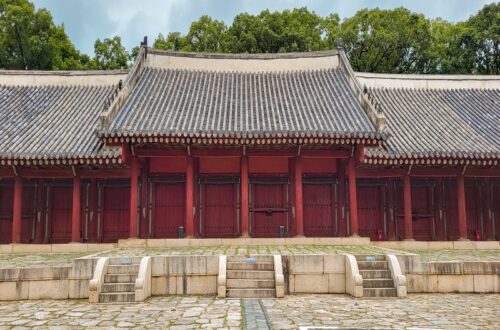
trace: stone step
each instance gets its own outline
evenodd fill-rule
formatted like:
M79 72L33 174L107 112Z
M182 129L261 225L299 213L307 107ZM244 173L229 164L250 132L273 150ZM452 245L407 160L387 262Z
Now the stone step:
M107 272L107 274L138 274L139 270L139 265L108 265Z
M142 257L112 257L114 258L109 258L109 265L139 265L141 261Z
M227 270L227 279L244 279L265 280L274 280L274 271L261 271L249 270L245 271L235 270Z
M363 279L363 287L366 288L394 288L394 283L392 279Z
M372 270L370 269L379 270L384 270L389 269L387 261L358 261L358 269L361 270Z
M104 279L104 283L135 283L135 281L137 277L137 275L125 274L107 274Z
M363 296L366 297L397 297L397 290L394 288L364 288L363 291Z
M274 257L271 255L254 255L250 256L250 259L245 256L241 255L234 255L232 256L227 256L227 262L246 262L250 260L255 260L256 263L274 263Z
M363 278L364 279L392 279L391 274L389 270L359 270L360 274Z
M228 289L227 292L227 297L230 298L275 298L276 294L275 289Z
M135 290L135 283L131 282L132 283L103 283L102 288L102 292L105 293L129 292L134 292Z
M274 269L274 264L272 263L256 263L236 262L228 262L227 265L227 269L230 270L266 270L273 271Z
M135 302L135 293L127 293L121 292L119 293L101 293L99 296L99 302L101 303L122 302Z
M264 288L268 288L270 289L275 288L275 281L273 280L262 280L242 279L227 279L227 283L226 284L228 289L233 289L231 288L239 289Z
M354 255L357 261L386 261L386 256L381 254L377 254L373 255Z

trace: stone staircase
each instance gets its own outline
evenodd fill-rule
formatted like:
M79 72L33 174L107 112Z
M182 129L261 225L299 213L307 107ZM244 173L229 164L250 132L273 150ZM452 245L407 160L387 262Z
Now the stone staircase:
M358 266L359 272L363 279L363 297L397 297L397 290L395 287L391 272L385 255L355 255Z
M227 256L227 287L226 296L229 298L272 298L276 297L274 262L273 256L265 256L260 255L251 257L239 256Z
M135 281L138 275L141 258L137 258L111 258L107 267L107 271L102 286L102 290L99 296L99 303L122 302L135 302Z

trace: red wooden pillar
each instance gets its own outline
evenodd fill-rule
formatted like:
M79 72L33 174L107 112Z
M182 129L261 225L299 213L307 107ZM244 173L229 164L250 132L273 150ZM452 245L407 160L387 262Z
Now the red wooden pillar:
M129 238L138 238L138 219L137 215L138 201L138 187L139 165L137 159L131 159L131 176L130 187L131 191L130 196L130 217Z
M464 181L464 177L465 176L461 175L457 177L457 190L458 204L457 202L458 208L458 218L459 240L467 240L467 234L466 211L465 190Z
M356 185L355 160L352 156L348 161L349 198L350 218L350 230L351 236L358 236L358 210L357 206Z
M80 198L81 186L80 179L78 176L74 176L73 179L72 214L71 238L71 242L80 242L80 238L81 216L81 196Z
M413 239L412 216L411 190L411 184L409 175L405 175L403 179L404 211L404 230L405 236L404 234L405 239L409 239L409 240Z
M187 160L186 177L186 214L185 233L186 237L193 237L194 224L193 199L194 194L193 193L193 157L188 156Z
M338 216L338 224L336 236L347 236L346 210L346 203L345 198L346 194L345 189L345 167L344 163L342 159L337 159L338 173L338 198L337 196L338 204L338 210L337 208Z
M37 207L36 222L35 235L35 239L34 243L42 243L44 238L44 223L45 215L44 217L46 188L44 179L39 179L37 189Z
M244 155L241 159L241 207L241 234L244 238L249 236L249 215L248 192L248 157Z
M303 208L303 195L302 172L302 165L301 158L299 155L295 160L295 169L294 173L295 177L295 208L296 232L296 236L304 236Z
M18 176L15 177L14 186L13 212L12 236L12 243L21 243L21 234L22 212L22 195L23 185L22 178Z

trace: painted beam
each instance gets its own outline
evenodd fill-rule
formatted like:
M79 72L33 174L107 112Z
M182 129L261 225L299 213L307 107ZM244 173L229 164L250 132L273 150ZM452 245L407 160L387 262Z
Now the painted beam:
M81 226L81 199L80 195L81 191L81 184L79 176L73 176L73 182L72 211L71 242L80 242L81 238L80 230Z

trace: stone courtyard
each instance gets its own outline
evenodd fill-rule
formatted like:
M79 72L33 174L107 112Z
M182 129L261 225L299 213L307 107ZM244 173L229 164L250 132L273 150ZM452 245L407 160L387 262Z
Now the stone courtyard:
M0 306L0 329L45 328L55 329L112 328L225 329L298 329L302 327L331 327L355 329L385 329L390 328L405 329L499 329L500 294L411 294L405 299L355 299L345 295L291 295L281 299L271 299L255 300L253 304L249 299L218 299L207 296L184 296L154 297L143 303L133 304L91 304L84 300L71 300L57 301L53 300L37 301L2 302ZM258 305L263 307L263 311L259 311Z

